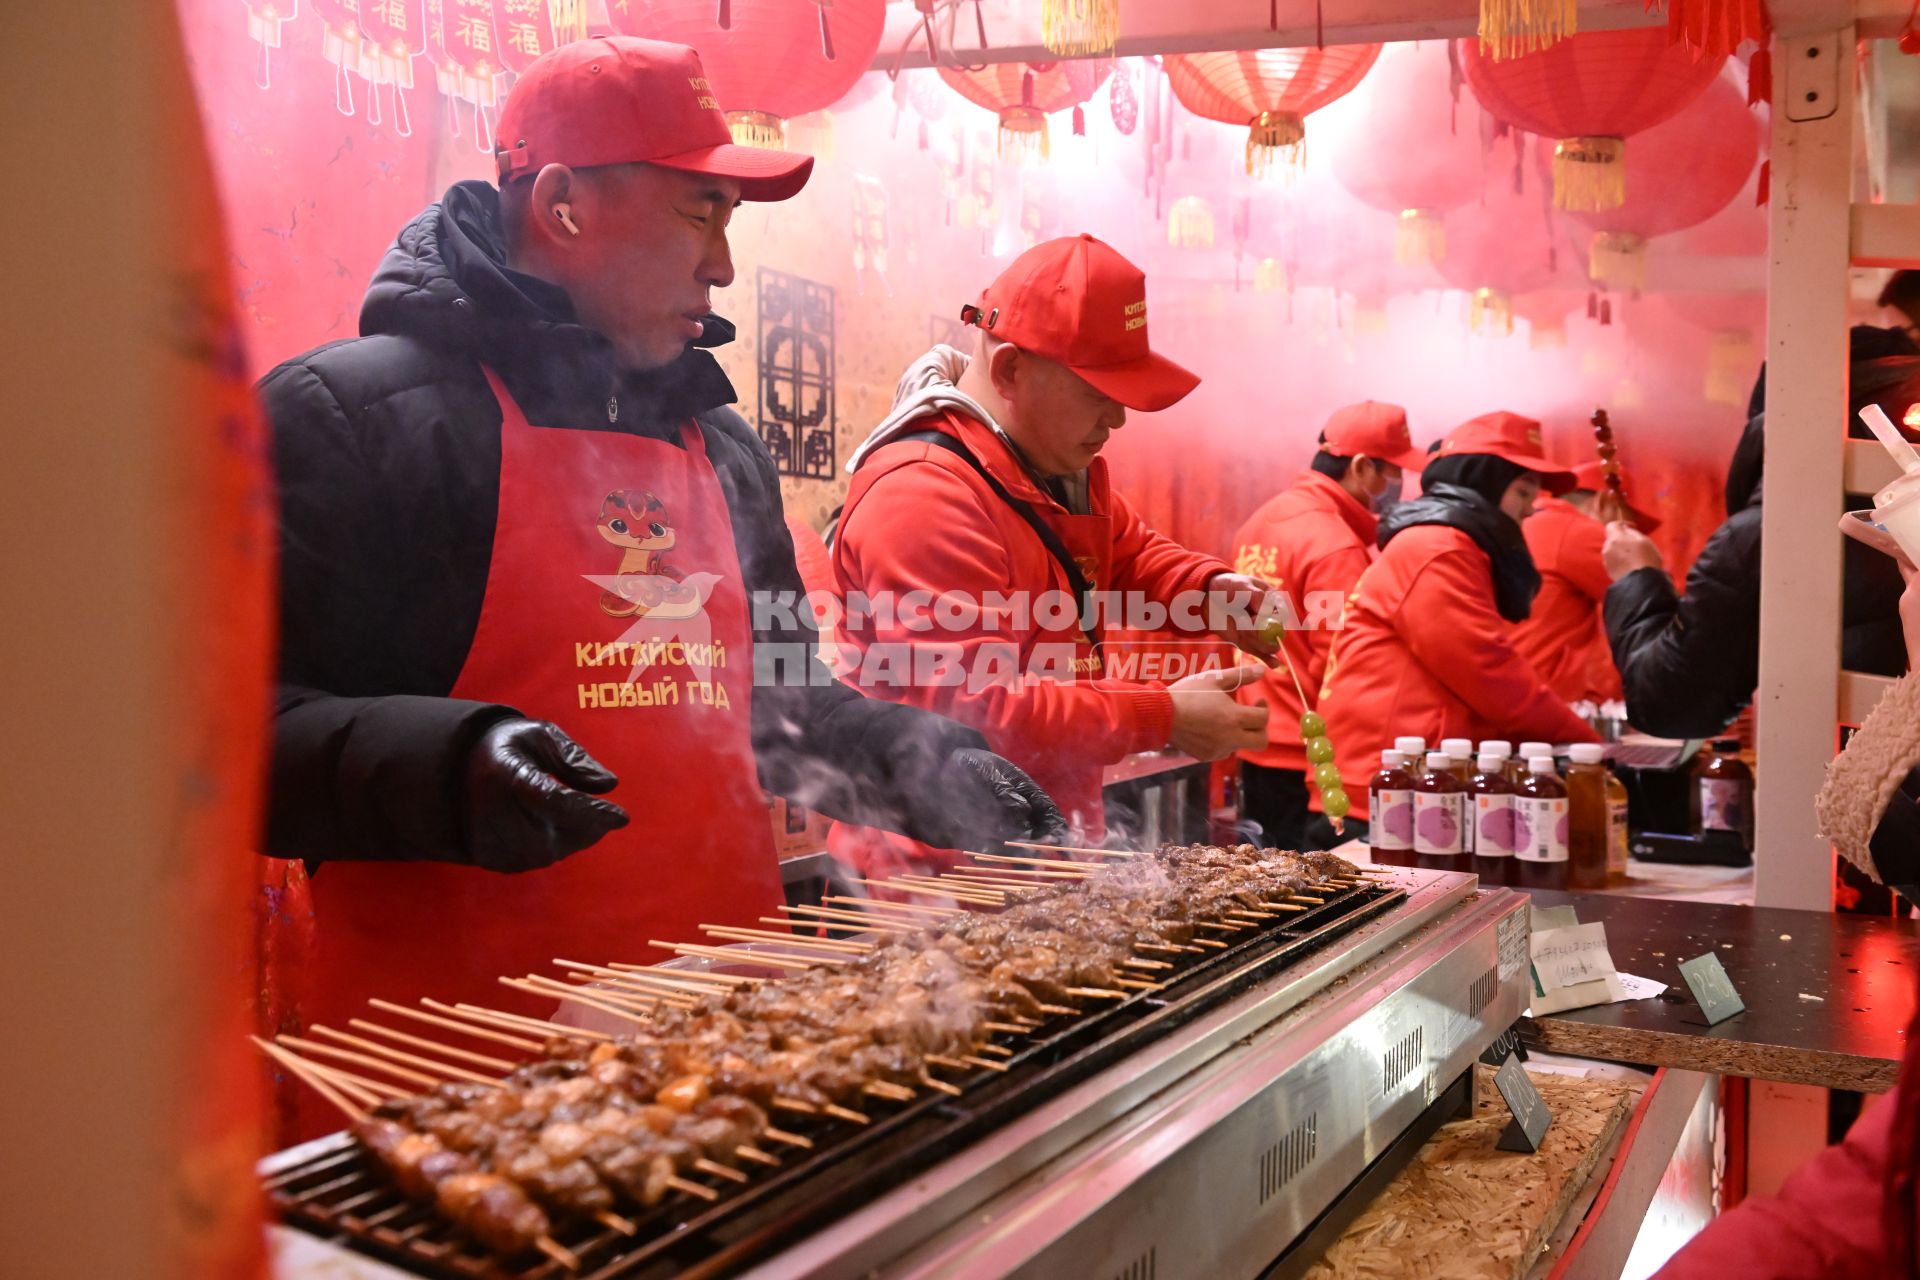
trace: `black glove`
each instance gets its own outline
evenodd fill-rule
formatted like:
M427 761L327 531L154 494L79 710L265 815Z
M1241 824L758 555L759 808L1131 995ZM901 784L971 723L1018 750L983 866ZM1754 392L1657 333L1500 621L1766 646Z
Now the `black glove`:
M546 867L601 840L608 832L628 825L630 818L620 806L591 797L612 790L618 780L554 724L516 717L495 724L474 744L466 765L463 816L466 862L496 872L519 872Z
M1050 797L1026 773L1006 759L982 748L958 748L949 755L939 780L940 794L915 798L908 836L939 848L976 849L995 841L1018 840L1057 843L1068 833L1065 819Z

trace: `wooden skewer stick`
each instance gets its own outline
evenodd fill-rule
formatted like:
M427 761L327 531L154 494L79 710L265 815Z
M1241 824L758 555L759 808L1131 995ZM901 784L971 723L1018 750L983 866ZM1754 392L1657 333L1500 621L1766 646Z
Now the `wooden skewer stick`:
M960 1060L970 1065L1004 1073L1010 1069L1006 1064L973 1055L967 1055Z
M777 1157L750 1145L742 1144L735 1147L735 1153L743 1159L771 1167L778 1167L780 1163Z
M1306 911L1307 907L1293 903L1286 903L1267 901L1262 900L1261 906L1263 910L1288 913L1300 913Z
M776 931L739 927L700 925L702 931L713 937L734 941L765 942L798 949L824 951L830 954L859 956L870 953L874 948L874 944L834 939L810 939Z
M917 1096L910 1088L889 1082L879 1081L872 1081L863 1085L862 1092L867 1095L884 1099L903 1102L914 1100Z
M815 925L817 917L820 927L835 927L845 923L859 924L863 929L886 934L899 934L912 932L916 926L906 923L890 922L868 912L847 911L834 908L780 906L778 910L803 918L794 922Z
M630 977L611 977L580 972L567 972L566 981L574 985L567 988L571 993L586 990L598 992L610 998L616 994L629 996L641 1003L641 1007L650 1012L662 1004L681 1010L693 1010L699 1006L696 999L680 995L677 988L663 989Z
M661 947L679 954L699 956L736 963L768 967L804 970L822 966L837 967L845 962L822 957L803 959L791 956L777 956L762 952L744 953L695 944L678 944L650 940L649 945Z
M1009 1057L1013 1056L1013 1051L1002 1046L988 1043L975 1046L975 1053L991 1053Z
M1123 850L1050 844L1036 842L1004 841L1005 846L1012 847L1061 853L1080 854L1126 859L1142 856L1139 852Z
M917 918L904 922L924 927L930 922L927 917L935 920L968 914L962 907L938 907L870 898L860 898L842 895L823 895L823 902L848 904L859 907L864 912L878 915L883 919L892 913L894 923L903 923L899 917L903 915Z
M860 1125L866 1125L871 1123L871 1118L864 1113L854 1109L845 1108L834 1104L823 1104L821 1111L828 1115Z
M1048 888L1066 884L1088 881L1094 877L1073 873L1042 870L1035 868L1003 867L977 867L963 864L954 868L954 873L969 883L979 883L1018 889Z
M349 1019L349 1026L401 1043L431 1050L441 1055L491 1068L502 1074L513 1070L515 1064L505 1060L461 1049L422 1037L415 1036L360 1018Z
M719 1193L710 1187L674 1176L670 1176L663 1180L667 1186L710 1203L719 1200Z
M372 1069L380 1070L422 1088L430 1088L442 1082L439 1078L406 1068L379 1058L291 1035L282 1034L276 1037L276 1042L302 1050L308 1054L339 1059Z
M548 1236L543 1235L536 1240L536 1247L546 1256L570 1272L577 1272L582 1267L579 1258L572 1252Z
M957 888L951 889L937 881L927 884L920 884L907 877L896 877L891 880L882 880L854 877L852 882L914 895L939 897L982 905L1001 905L1004 900L1003 896L988 896L985 892L969 894Z
M814 929L850 933L879 932L891 935L904 931L891 929L877 929L872 926L830 919L813 919L775 916L757 918L760 923L790 925L796 929ZM841 939L819 939L824 941ZM873 943L876 947L882 943Z
M978 861L999 864L1015 864L1020 866L1045 869L1045 873L1090 877L1098 875L1105 864L1085 864L1062 858L1047 858L974 853L969 855Z
M250 1040L276 1062L313 1088L350 1120L357 1122L364 1119L366 1114L364 1108L356 1105L327 1081L301 1057L257 1036L249 1036Z
M1134 957L1120 961L1122 965L1129 967L1152 970L1169 970L1175 967L1168 963Z
M608 967L620 973L650 975L658 979L683 984L691 992L705 993L699 985L733 987L755 985L764 979L759 978L693 969L672 969L656 965L651 966L609 961Z
M1005 1022L989 1021L979 1024L983 1029L994 1032L1017 1035L1030 1035L1031 1028L1024 1026Z
M1104 988L1084 987L1070 987L1065 989L1067 994L1083 998L1103 998L1121 1000L1129 998L1124 992Z
M990 890L1004 896L1011 892L1023 892L1036 889L1054 887L1048 882L1020 881L986 874L983 869L956 868L954 874L940 877L941 883L949 883L965 889L972 887L984 892Z
M491 1085L499 1084L497 1076L486 1076L465 1068L445 1064L384 1045L366 1038L347 1034L326 1026L316 1024L308 1029L312 1035L364 1050L369 1053L407 1065L438 1072L445 1076Z
M612 1041L612 1035L585 1028L573 1027L476 1005L464 1003L449 1006L423 997L422 1004L431 1009L468 1017L487 1025L499 1025L540 1034L592 1041Z
M409 1092L387 1082L375 1080L349 1071L342 1067L312 1064L331 1079L344 1084L349 1083L370 1094L375 1102L407 1097Z
M685 984L641 974L556 959L554 963L569 971L568 980L574 982L599 982L642 993L657 999L670 999L681 1007L688 1008L696 1007L698 999L709 995L716 991L732 989Z
M1037 1003L1035 1007L1044 1013L1054 1016L1079 1016L1080 1010L1074 1008L1046 1003Z
M391 1002L376 998L369 1000L369 1005L374 1008L461 1033L475 1038L529 1051L539 1051L542 1047L539 1042L486 1029L467 1023L427 1013Z
M1192 942L1194 946L1204 949L1226 949L1228 944L1215 939L1211 939L1195 937Z
M610 1211L603 1210L594 1214L595 1221L629 1238L638 1234L637 1224Z
M922 1056L925 1062L945 1068L965 1071L968 1067L968 1063L963 1060L943 1055L927 1054Z
M705 1173L739 1183L750 1182L749 1176L741 1171L705 1158L699 1158L692 1163L694 1168Z
M631 990L618 991L603 987L591 988L574 985L536 974L530 974L521 979L521 988L558 999L587 1004L594 1007L611 1006L607 1011L612 1012L626 1011L650 1016L661 1003L675 1004L680 1007L693 1008L695 1003L691 997L678 997L658 992ZM575 983L591 983L597 980L591 975L570 973L568 977Z
M585 995L576 991L567 998L636 1025L643 1026L650 1025L650 1019L627 1008ZM502 977L498 982L511 988L556 999L553 993L525 980Z
M1158 991L1163 989L1164 984L1126 978L1117 977L1113 980L1117 986L1131 990L1144 991Z
M814 1145L811 1140L799 1135L771 1127L767 1127L761 1131L763 1136L781 1143L803 1149L812 1149Z

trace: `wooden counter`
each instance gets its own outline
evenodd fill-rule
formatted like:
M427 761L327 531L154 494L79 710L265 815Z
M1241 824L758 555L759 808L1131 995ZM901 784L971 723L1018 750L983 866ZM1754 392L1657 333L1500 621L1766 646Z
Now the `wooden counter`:
M1521 1021L1527 1044L1571 1055L1874 1093L1891 1089L1905 1048L1920 966L1920 934L1911 922L1855 915L1579 893L1536 892L1539 906L1572 906L1582 923L1603 922L1617 970L1670 984L1661 997L1592 1007ZM1679 974L1677 964L1715 950L1746 1005L1746 1012L1709 1029Z

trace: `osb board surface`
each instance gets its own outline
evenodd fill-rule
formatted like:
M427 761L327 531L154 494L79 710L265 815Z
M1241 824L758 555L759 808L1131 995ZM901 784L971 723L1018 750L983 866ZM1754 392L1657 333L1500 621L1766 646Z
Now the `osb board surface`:
M1639 1092L1627 1084L1532 1074L1554 1119L1538 1153L1501 1152L1495 1145L1511 1117L1490 1084L1490 1073L1477 1073L1475 1116L1442 1125L1401 1173L1306 1274L1309 1280L1514 1280L1526 1274L1551 1233L1630 1113Z

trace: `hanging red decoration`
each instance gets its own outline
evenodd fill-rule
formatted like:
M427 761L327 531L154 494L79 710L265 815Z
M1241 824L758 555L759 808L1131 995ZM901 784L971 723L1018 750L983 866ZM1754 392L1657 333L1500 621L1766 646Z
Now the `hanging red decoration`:
M246 27L249 37L261 45L261 59L255 85L263 89L271 87L271 50L281 48L285 23L298 16L298 0L246 0Z
M471 103L475 110L475 146L490 154L493 144L486 113L497 106L504 67L500 53L500 44L493 20L491 0L443 0L442 39L448 56L456 67L455 84L457 96Z
M1438 261L1445 253L1444 214L1480 198L1487 158L1480 139L1480 111L1469 101L1465 112L1456 111L1452 95L1453 73L1445 44L1398 45L1383 52L1359 99L1355 137L1371 144L1346 146L1334 152L1333 171L1340 184L1363 202L1396 216L1395 257L1410 266Z
M1305 116L1352 91L1380 56L1380 44L1335 46L1327 49L1284 48L1169 56L1164 65L1172 92L1189 110L1208 119L1249 127L1244 162L1248 175L1263 176L1284 149L1289 163L1297 163L1305 134Z
M501 61L508 70L518 74L535 60L561 43L555 29L553 14L546 0L492 0L492 12L495 30L499 34Z
M1538 191L1515 192L1504 187L1489 192L1483 203L1461 210L1448 224L1448 255L1437 265L1442 278L1470 294L1470 327L1476 334L1511 335L1517 297L1551 286L1556 276L1551 216Z
M1116 61L1109 91L1110 116L1117 131L1124 136L1131 136L1138 123L1140 107L1137 88L1138 78L1136 67L1130 60Z
M1561 209L1598 211L1618 207L1626 197L1624 157L1628 139L1672 117L1702 93L1720 72L1725 56L1697 57L1684 47L1670 44L1663 29L1643 29L1584 33L1543 51L1497 62L1473 41L1461 41L1458 51L1465 77L1483 108L1507 125L1555 140L1553 167L1554 203Z
M1628 197L1619 207L1599 212L1575 212L1571 216L1591 233L1589 273L1596 281L1636 290L1643 286L1647 240L1699 225L1730 204L1748 181L1759 149L1759 127L1739 88L1722 75L1695 101L1677 115L1639 135L1625 162Z
M833 106L873 64L885 21L885 0L730 0L730 25L722 26L713 0L628 0L607 5L614 27L626 34L690 45L697 50L716 97L724 107L736 142L777 149L785 146L785 120Z
M975 69L940 67L937 74L964 98L995 112L999 122L998 143L1001 153L1026 159L1043 158L1051 152L1046 116L1084 104L1111 73L1111 65L1077 61L1036 63L998 63Z
M322 57L335 67L335 105L343 115L356 115L350 74L359 76L371 86L378 74L378 58L367 48L361 29L357 0L311 0L312 9L322 22Z
M405 93L414 87L413 62L425 47L424 15L420 0L361 0L360 18L366 53L374 68L374 83L369 90L377 97L378 85L391 85L396 126L400 136L410 136L412 131Z
M1771 39L1772 25L1763 0L1648 0L1648 9L1666 5L1668 40L1706 56L1728 56L1746 41L1756 41L1763 51Z

